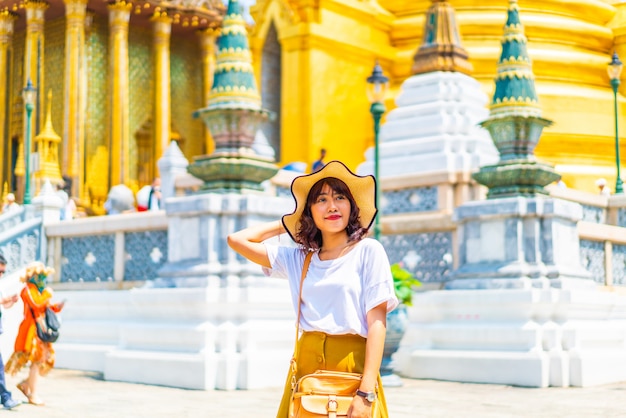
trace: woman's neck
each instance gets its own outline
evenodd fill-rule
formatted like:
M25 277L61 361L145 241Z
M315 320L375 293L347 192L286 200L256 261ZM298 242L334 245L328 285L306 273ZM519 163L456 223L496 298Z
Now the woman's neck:
M332 259L340 257L351 244L346 233L340 233L342 234L324 235L322 241L323 243L318 255L319 255L320 259L325 260Z

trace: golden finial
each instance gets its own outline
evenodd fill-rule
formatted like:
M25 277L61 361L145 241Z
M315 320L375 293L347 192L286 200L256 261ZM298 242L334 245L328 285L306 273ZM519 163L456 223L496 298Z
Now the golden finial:
M412 74L419 74L438 71L452 71L470 74L473 68L468 59L468 55L461 43L459 28L456 22L454 8L445 0L432 0L432 3L426 14L426 19L424 29L424 36L422 44L414 57L414 63L412 69Z
M58 146L61 141L61 137L54 131L51 114L52 112L52 90L49 90L47 97L47 102L46 121L43 129L35 138L35 143L37 143L40 156L40 167L39 171L35 173L35 176L42 181L48 178L53 185L63 183L58 158Z

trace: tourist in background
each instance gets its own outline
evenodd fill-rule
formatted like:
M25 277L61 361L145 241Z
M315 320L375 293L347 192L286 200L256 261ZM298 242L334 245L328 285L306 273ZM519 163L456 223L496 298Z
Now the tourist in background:
M8 213L13 212L20 209L20 205L15 202L15 195L12 193L8 193L5 199L5 201L2 207L2 213Z
M4 368L4 363L0 352L0 400L5 409L12 409L20 405L20 403L14 400L10 391L7 390ZM0 303L4 309L11 308L18 300L18 295L14 294L6 297L0 293ZM7 261L1 253L0 255L0 278L4 275L6 268ZM0 335L2 332L1 314L0 316Z
M600 178L595 183L599 190L599 194L602 195L606 196L610 196L611 192L611 190L607 183L606 179L602 178Z
M12 375L14 375L30 362L30 368L28 377L17 385L18 389L25 395L31 404L40 405L44 404L38 393L38 380L40 375L45 376L54 366L55 358L52 343L44 342L38 338L36 330L36 321L44 317L46 308L50 307L54 312L61 312L65 302L55 304L51 303L53 294L52 289L47 286L47 277L55 271L40 262L34 262L27 266L21 281L25 283L20 295L24 305L24 317L20 325L16 339L13 353L6 366L6 371Z
M62 206L60 212L60 220L69 220L74 219L76 212L76 205L74 201L70 196L71 190L71 177L63 176L64 181L56 185L56 195L60 198L62 202Z
M303 332L298 342L296 376L291 370L287 380L277 418L287 418L293 382L320 369L363 374L360 387L352 400L348 416L357 417L389 417L379 373L386 333L386 315L398 305L388 259L383 247L378 241L365 237L374 220L377 211L375 203L376 185L373 175L361 177L354 174L341 162L333 161L315 173L294 178L291 188L296 204L295 211L280 220L254 226L228 235L228 244L239 254L264 267L264 274L288 278L293 306L297 309L300 296L301 276L305 259L311 259L302 287L302 305L300 311L300 328ZM278 246L263 242L285 232L300 246Z
M316 172L320 170L325 166L325 162L323 161L326 155L326 149L322 148L320 151L320 158L312 163L312 172Z
M150 191L148 199L148 211L156 211L161 209L161 181L158 177L153 180Z

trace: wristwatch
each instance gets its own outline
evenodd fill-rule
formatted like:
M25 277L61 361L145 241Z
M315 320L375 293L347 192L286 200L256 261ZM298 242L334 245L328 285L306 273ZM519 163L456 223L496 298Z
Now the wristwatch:
M371 403L375 401L377 398L377 396L375 392L365 392L358 389L357 388L356 395L360 396L364 398L369 402Z

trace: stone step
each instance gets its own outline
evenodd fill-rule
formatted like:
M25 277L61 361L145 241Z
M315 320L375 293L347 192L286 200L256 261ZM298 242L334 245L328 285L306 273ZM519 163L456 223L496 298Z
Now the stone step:
M105 369L105 356L117 347L113 344L89 344L57 342L54 345L56 360L55 367L77 370L92 371L103 373Z

